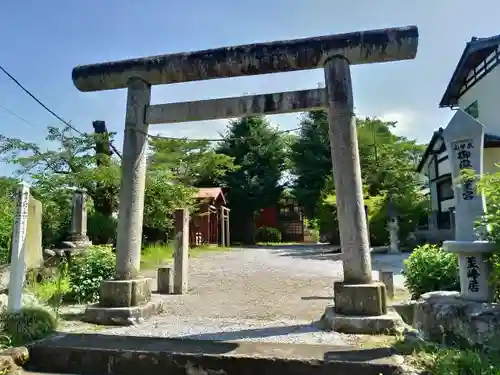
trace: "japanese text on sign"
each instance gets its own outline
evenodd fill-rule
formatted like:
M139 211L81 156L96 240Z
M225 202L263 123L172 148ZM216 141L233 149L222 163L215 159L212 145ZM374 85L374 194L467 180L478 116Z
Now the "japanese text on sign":
M29 198L29 192L25 190L20 192L17 202L17 214L14 223L18 225L20 237L23 238L25 237L27 229L28 212Z
M479 266L478 266L476 257L472 256L466 257L467 265L468 290L473 293L479 292L479 282L478 280L480 276Z
M472 168L472 164L470 159L471 155L471 151L474 147L471 140L467 141L458 142L453 144L453 151L455 151L460 171L461 170L468 169ZM463 200L471 200L475 198L473 182L470 178L466 178L462 183L462 189L463 187L462 195Z

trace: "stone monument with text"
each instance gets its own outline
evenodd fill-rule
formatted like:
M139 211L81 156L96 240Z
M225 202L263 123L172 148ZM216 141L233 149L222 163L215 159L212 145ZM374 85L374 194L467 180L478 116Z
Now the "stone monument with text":
M72 213L70 231L69 241L75 244L76 247L79 248L86 247L92 245L87 235L87 209L86 204L87 200L86 191L82 189L77 189L73 192L72 203Z
M8 291L8 303L7 310L10 312L19 312L21 308L21 301L26 269L25 261L26 245L26 238L28 227L28 220L30 193L29 185L22 181L18 186L18 192L16 208L16 214L14 224L11 248L11 267Z
M448 251L458 253L461 291L462 298L479 301L491 301L493 297L493 291L489 283L489 277L491 273L491 266L487 260L488 256L494 249L493 245L483 240L485 228L476 229L476 222L486 211L485 199L475 191L476 180L483 174L483 161L484 127L481 123L462 110L457 110L455 114L444 131L443 136L448 151L454 188L456 210L455 215L455 241L444 241L443 248Z

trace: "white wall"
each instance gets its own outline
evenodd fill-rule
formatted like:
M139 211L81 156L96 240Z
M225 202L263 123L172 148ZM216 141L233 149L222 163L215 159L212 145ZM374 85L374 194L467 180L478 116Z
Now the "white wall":
M434 211L438 210L438 202L437 185L435 181L433 181L432 183L431 181L429 188L430 192L431 206L431 210Z
M487 174L489 173L493 173L500 172L500 168L494 165L496 164L500 164L500 148L486 148L483 152L483 173Z
M500 135L500 100L499 96L500 86L500 65L499 65L486 75L459 98L457 106L464 110L477 99L479 116L477 120L485 126L485 132Z
M438 175L440 176L451 173L451 164L449 160L449 158L438 163Z

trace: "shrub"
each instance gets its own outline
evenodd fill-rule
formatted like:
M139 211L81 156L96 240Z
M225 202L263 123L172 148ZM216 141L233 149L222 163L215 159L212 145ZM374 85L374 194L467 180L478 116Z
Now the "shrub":
M389 232L387 227L389 219L389 201L387 192L381 192L380 194L371 196L365 194L364 202L366 207L368 219L368 226L371 246L380 246L387 245L389 241ZM405 195L393 196L393 202L394 206L398 212L399 222L399 237L403 245L408 236L416 227L419 221L427 215L427 208L426 203L423 198L417 197L410 191ZM336 205L336 195L330 194L325 197L317 206L317 214L321 235L326 236L331 244L340 245L339 228Z
M28 292L35 296L38 300L55 308L58 308L66 296L71 295L71 284L68 275L63 266L67 266L64 262L60 267L55 274L39 279L37 278L38 274L27 275L26 280L26 288Z
M8 257L12 232L12 228L14 220L15 212L15 205L11 198L7 196L0 196L0 264L7 264L9 261Z
M97 245L110 244L114 243L116 235L117 221L114 217L106 216L96 211L92 211L88 218L88 230L87 234L92 242Z
M94 302L98 300L101 281L112 279L115 269L115 257L111 246L95 246L88 249L82 256L76 257L69 271L69 276L72 296L75 301L79 303L83 303Z
M2 329L4 335L10 338L10 344L14 346L23 344L41 339L55 332L57 325L56 317L49 311L40 307L24 307L18 313L3 312L0 317L0 322Z
M500 300L500 253L497 248L497 250L491 255L490 261L492 265L492 273L490 277L490 282L494 290L494 296L495 302L499 302Z
M500 172L495 172L497 173L486 174L482 176L477 186L478 189L486 199L487 207L487 211L476 223L476 229L484 234L484 227L488 228L485 238L496 245L496 250L491 256L490 261L492 264L492 273L490 279L491 284L495 292L495 300L500 302ZM463 176L467 178L467 170Z
M281 242L282 238L281 232L277 229L272 227L262 227L257 229L255 236L255 241L258 242L272 242L276 243Z
M456 254L443 251L441 248L434 245L424 245L416 248L404 263L404 268L403 273L405 277L405 285L409 290L413 299L419 298L422 294L433 291L444 290L448 291L455 290L459 290L459 281L458 262Z
M42 214L42 239L44 247L53 247L66 239L70 228L71 218L71 199L69 193L65 191L61 191L57 194L49 195L43 195L38 197L42 203L43 207Z

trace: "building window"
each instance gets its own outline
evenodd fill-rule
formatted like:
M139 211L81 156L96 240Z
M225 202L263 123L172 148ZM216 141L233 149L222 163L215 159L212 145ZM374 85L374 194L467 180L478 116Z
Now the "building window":
M438 199L440 201L451 199L454 197L452 182L451 178L449 178L437 183L437 187Z
M438 229L451 229L451 226L452 214L449 210L444 212L438 212L437 215L437 225Z
M465 108L465 112L469 114L471 116L476 119L479 117L478 105L478 101L476 100L467 107Z

